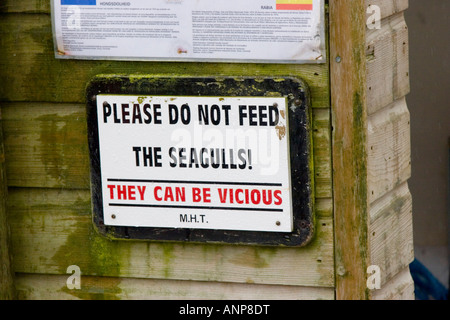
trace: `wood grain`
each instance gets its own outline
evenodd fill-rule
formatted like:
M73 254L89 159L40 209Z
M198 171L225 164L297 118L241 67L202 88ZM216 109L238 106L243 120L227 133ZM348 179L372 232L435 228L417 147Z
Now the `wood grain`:
M368 240L370 251L369 260L371 264L380 266L382 289L369 292L371 299L414 299L414 288L408 266L414 258L412 220L412 200L407 183L411 175L410 117L405 97L409 90L409 68L408 29L405 22L403 12L408 6L408 0L376 1L367 0L366 4L370 3L381 6L381 28L367 30L366 38L367 84L366 84L368 116L367 151L369 218Z
M81 276L81 289L75 289L71 290L67 288L66 282L69 275L55 275L19 274L17 279L18 297L24 300L74 300L79 299L100 300L220 300L334 300L334 288L266 285L211 282L141 279Z
M411 155L410 126L410 115L404 98L402 98L378 112L370 116L368 120L368 167L369 201L372 202L385 194L409 179L411 175Z
M402 270L392 279L379 290L374 291L372 299L375 300L415 300L414 289L414 283L410 273L409 267L407 267Z
M366 85L368 114L372 114L408 94L410 89L409 72L409 52L408 29L404 19L403 12L391 16L381 21L381 29L375 29L367 31L366 46L367 72L367 83Z
M336 283L336 299L368 299L368 292L366 287L367 245L367 215L368 209L367 196L366 118L367 114L365 87L366 82L365 49L365 7L363 2L347 0L330 1L330 27L331 93L333 125L333 180L335 227Z
M12 258L12 254L10 244L10 229L7 217L7 210L6 206L7 198L7 185L5 167L5 156L3 144L2 122L0 121L0 300L14 299L15 295L14 280L14 271L11 264ZM1 121L1 112L0 114L0 119Z
M371 264L379 266L381 271L381 281L382 285L388 282L400 272L409 266L414 258L412 216L412 198L406 182L371 204L370 213L369 235L370 247L370 258Z
M379 7L381 11L381 17L383 18L388 17L396 13L401 12L408 9L409 5L409 0L365 0L366 7L368 7L372 5L375 5Z

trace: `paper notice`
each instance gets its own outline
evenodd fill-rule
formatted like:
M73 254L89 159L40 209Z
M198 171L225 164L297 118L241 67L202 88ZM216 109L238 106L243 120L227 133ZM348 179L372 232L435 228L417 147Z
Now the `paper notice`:
M325 62L324 9L323 0L176 0L136 0L114 1L92 0L52 0L52 15L55 43L55 57L60 58L89 59L187 61L235 61L300 63Z

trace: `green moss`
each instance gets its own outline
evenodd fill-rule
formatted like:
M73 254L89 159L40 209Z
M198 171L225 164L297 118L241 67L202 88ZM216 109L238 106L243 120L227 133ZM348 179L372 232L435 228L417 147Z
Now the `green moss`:
M141 96L137 98L138 103L141 104L148 98L145 96Z
M279 250L279 248L267 247L248 247L247 249L234 257L229 261L236 265L252 268L260 269L269 267L271 265L270 261L274 258Z
M86 142L87 128L85 121L85 115L80 113L75 113L63 116L56 114L51 114L40 116L36 120L40 135L40 145L43 150L40 154L42 163L49 177L53 179L55 186L68 187L72 187L71 183L83 183L83 181L72 181L71 179L77 178L79 172L89 172L89 166L88 147ZM89 180L85 178L84 187L89 188Z
M363 100L360 93L356 91L353 97L353 147L354 151L353 176L355 178L354 185L357 203L355 205L359 212L357 219L352 227L359 234L359 254L362 262L366 263L368 259L368 248L367 244L368 238L367 220L368 218L367 189L367 180L366 135L366 120ZM366 270L367 265L363 265L361 270ZM366 296L368 296L368 289L366 289Z
M117 243L104 238L95 231L92 224L85 225L85 222L80 222L75 229L67 238L66 242L55 254L52 258L59 267L61 273L65 273L68 265L78 265L82 271L91 275L108 276L120 276L120 266L118 260L119 254L117 250ZM87 261L80 259L88 257ZM78 254L82 252L85 254ZM86 234L88 237L86 240Z
M80 222L76 227L74 232L69 235L64 245L62 245L52 258L54 264L58 266L60 273L65 274L68 266L72 265L76 265L80 268L82 275L81 280L82 290L70 290L65 287L61 289L80 298L93 299L104 299L102 298L114 299L116 295L122 291L118 286L120 283L120 263L119 261L122 257L118 249L118 243L108 240L97 233L94 229L93 225ZM107 282L108 286L107 296L100 289L90 288L83 275L88 276L98 276L109 277Z
M162 256L164 267L164 274L165 278L169 278L170 274L172 270L172 260L174 257L174 244L172 243L161 243L160 245L162 248Z

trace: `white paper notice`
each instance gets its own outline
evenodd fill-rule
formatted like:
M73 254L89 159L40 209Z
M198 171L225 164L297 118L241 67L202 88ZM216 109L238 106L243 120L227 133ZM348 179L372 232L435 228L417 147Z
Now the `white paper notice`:
M98 0L52 0L52 16L55 45L55 54L57 58L130 60L191 61L235 61L258 62L308 63L325 63L324 7L323 0L151 0L120 0L116 1Z

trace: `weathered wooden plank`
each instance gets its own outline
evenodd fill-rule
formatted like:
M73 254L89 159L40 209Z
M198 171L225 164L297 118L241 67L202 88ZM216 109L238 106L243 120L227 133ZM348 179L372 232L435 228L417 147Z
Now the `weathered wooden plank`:
M18 298L25 300L70 300L74 299L93 300L181 300L300 300L334 300L334 288L287 286L247 284L167 280L100 277L81 276L81 289L68 289L66 285L68 275L52 275L18 274L17 281Z
M330 50L331 94L333 126L333 178L335 229L336 281L336 299L368 299L368 292L366 286L367 246L367 218L368 210L367 197L366 126L366 90L365 27L366 10L364 2L348 0L330 1Z
M368 198L370 205L369 237L370 263L379 266L381 270L382 290L371 291L371 299L414 299L414 286L407 266L414 259L412 223L412 199L406 182L411 176L410 126L409 113L404 96L409 92L409 68L408 29L402 12L408 8L408 0L387 1L367 0L366 4L374 4L380 6L382 15L381 28L368 30L366 35L367 87L368 130L367 143Z
M383 284L389 281L398 273L405 268L407 268L414 258L413 237L412 212L412 198L406 182L380 199L371 204L370 211L369 238L370 244L370 256L371 264L380 266L381 272L381 280Z
M410 127L410 116L404 97L376 113L371 115L368 120L368 135L367 139L368 149L368 163L367 167L368 171L369 199L371 203L410 178L411 174Z
M6 156L8 160L6 164L9 186L44 187L69 188L81 188L88 189L90 185L89 174L89 155L87 137L87 125L85 109L84 105L63 105L44 103L3 104L5 144Z
M89 171L89 155L87 141L87 130L85 106L80 104L24 103L0 103L4 118L5 146L7 162L8 185L14 187L33 187L56 188L86 189L90 188ZM332 193L331 186L331 160L330 113L329 109L313 109L313 147L315 171L315 197L320 198L330 198Z
M401 12L407 9L409 5L409 0L365 0L366 6L367 7L374 5L379 7L381 11L381 18L385 18L390 16L396 13Z
M2 122L0 121L0 300L14 299L15 295L14 282L14 272L12 268L11 261L12 259L10 245L10 230L7 218L7 211L6 207L7 195L7 185L5 167L5 156L3 142ZM1 121L1 112L0 114L0 119Z
M414 289L414 283L410 273L409 267L407 267L402 270L392 279L378 290L372 291L372 300L415 300Z
M408 30L404 18L403 13L399 13L381 21L381 29L375 29L367 31L366 44L367 74L367 101L368 115L377 111L409 93L410 88L409 75L409 51Z
M331 128L330 109L313 109L313 151L315 183L315 197L320 198L332 198L332 182L331 147Z
M10 188L8 208L12 237L12 246L15 258L14 267L17 272L51 274L65 274L68 265L78 265L83 275L121 277L230 282L330 287L334 286L333 240L333 225L330 213L316 219L317 231L311 244L303 248L292 248L224 245L207 244L169 243L109 240L97 233L92 222L89 190L32 189L28 188Z
M94 76L100 74L133 74L138 73L145 74L171 76L249 76L253 77L262 76L274 77L287 75L301 77L310 87L313 108L329 108L329 88L328 69L326 64L303 65L214 63L189 63L112 61L59 60L54 57L52 32L50 16L43 14L5 14L0 21L0 38L2 42L0 49L0 76L3 84L0 88L0 101L27 101L70 102L85 103L85 88L88 81Z
M19 1L9 0L3 0L0 6L0 13L43 13L50 14L51 8L51 0L23 0Z

